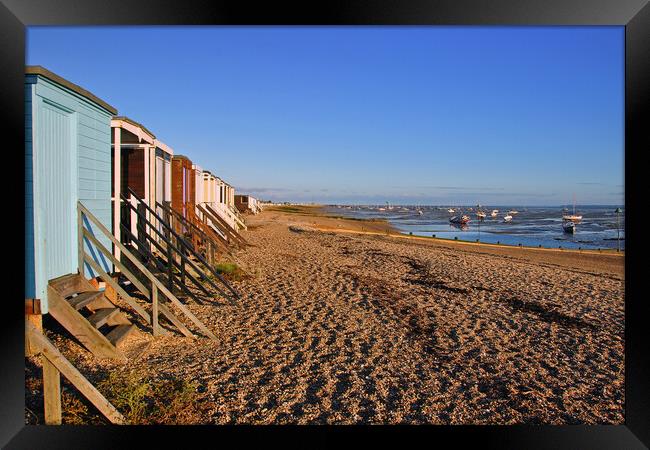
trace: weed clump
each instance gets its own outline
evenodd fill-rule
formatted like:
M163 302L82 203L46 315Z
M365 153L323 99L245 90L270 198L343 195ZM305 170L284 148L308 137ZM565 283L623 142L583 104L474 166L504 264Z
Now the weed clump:
M246 277L245 273L237 264L228 262L223 262L225 263L220 263L215 266L215 271L219 274L224 278L230 281L240 281Z
M195 422L197 413L195 404L197 399L195 383L176 379L166 379L155 383L150 380L141 378L135 373L128 373L112 372L109 377L98 384L98 388L106 397L125 417L129 424L145 425L150 424L187 424Z

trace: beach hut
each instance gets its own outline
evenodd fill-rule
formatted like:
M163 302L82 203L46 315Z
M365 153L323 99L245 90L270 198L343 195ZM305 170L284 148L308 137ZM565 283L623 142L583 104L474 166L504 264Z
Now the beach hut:
M161 204L167 203L171 204L171 160L173 156L173 150L165 144L157 139L155 140L156 152L156 201ZM160 212L160 207L155 209Z
M48 313L48 283L53 279L78 273L79 261L77 203L81 202L107 229L111 231L111 117L117 113L116 109L83 88L40 66L27 66L25 78L25 247L25 298L39 299L41 312ZM101 268L109 273L113 265L101 255L86 248ZM101 244L110 249L111 241L92 224L86 224ZM87 265L85 276L92 279L96 274Z
M181 155L175 155L172 159L172 181L171 204L172 208L179 213L186 219L192 219L194 212L194 208L189 206L193 204L195 197L195 174L192 162L187 156Z
M224 202L228 208L229 209L231 210L235 208L235 201L234 199L235 191L234 187L224 181L224 183L225 197Z
M204 184L203 171L201 167L193 163L192 168L194 172L195 180L195 193L194 191L195 196L193 202L195 205L204 204Z
M222 216L228 220L232 227L238 230L241 229L247 229L243 218L239 212L235 204L235 188L231 185L223 180L219 180L221 184L220 202L218 205L218 210Z
M210 171L204 170L202 174L203 182L203 202L214 208L216 201L216 191L217 185L216 181L217 179Z
M257 199L250 195L238 194L233 197L235 197L235 205L238 210L243 213L257 214L260 210Z
M161 141L143 125L127 117L114 117L111 121L112 132L111 136L112 148L112 180L113 224L119 224L120 218L130 224L131 232L137 236L137 214L124 205L121 200L121 194L128 199L131 195L127 189L131 190L136 196L154 210L161 214L161 209L157 207L157 203L171 202L171 160L173 156L173 150ZM143 211L147 218L159 228L161 227L148 211ZM120 240L121 232L120 226L114 226L114 236ZM135 198L130 201L136 206Z

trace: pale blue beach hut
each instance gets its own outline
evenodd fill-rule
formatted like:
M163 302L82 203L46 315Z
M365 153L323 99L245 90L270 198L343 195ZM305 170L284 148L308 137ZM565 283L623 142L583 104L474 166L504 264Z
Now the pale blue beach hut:
M25 266L25 298L39 298L43 315L48 312L47 289L48 281L65 275L78 273L77 201L81 202L108 230L112 230L111 183L111 117L117 113L116 109L89 92L40 66L27 66L25 78ZM112 271L111 265L102 254L87 246L87 250L107 274ZM111 249L111 241L91 224L85 226L91 228L96 237L106 248ZM86 266L86 278L98 276Z

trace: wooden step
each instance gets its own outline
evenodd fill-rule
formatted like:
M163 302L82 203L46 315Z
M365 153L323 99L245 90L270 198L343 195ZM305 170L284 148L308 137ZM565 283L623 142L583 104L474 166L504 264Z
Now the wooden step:
M84 307L88 305L100 297L104 294L102 291L88 291L80 293L76 296L67 300L76 310L80 310Z
M111 318L119 313L119 309L115 308L103 308L97 310L94 314L88 317L87 319L94 327L98 329L102 326L108 322Z
M87 290L83 288L84 284L83 283L80 275L75 273L66 275L51 280L47 283L54 288L62 297L67 297L82 290Z
M48 289L49 314L79 340L81 344L99 358L106 358L125 359L124 355L96 328L83 316L56 290L50 285ZM97 300L105 299L104 295Z
M132 324L128 325L118 325L105 336L113 345L117 347L119 343L123 341L131 332L135 331L136 327Z

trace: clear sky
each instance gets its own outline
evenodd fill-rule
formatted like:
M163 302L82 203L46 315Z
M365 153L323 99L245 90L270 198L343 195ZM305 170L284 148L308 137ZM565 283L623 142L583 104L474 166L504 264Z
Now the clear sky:
M358 203L545 205L570 204L574 193L579 204L622 204L624 181L624 27L73 27L31 27L27 33L27 64L41 65L88 90L151 130L162 141L237 187L264 199L332 203Z

